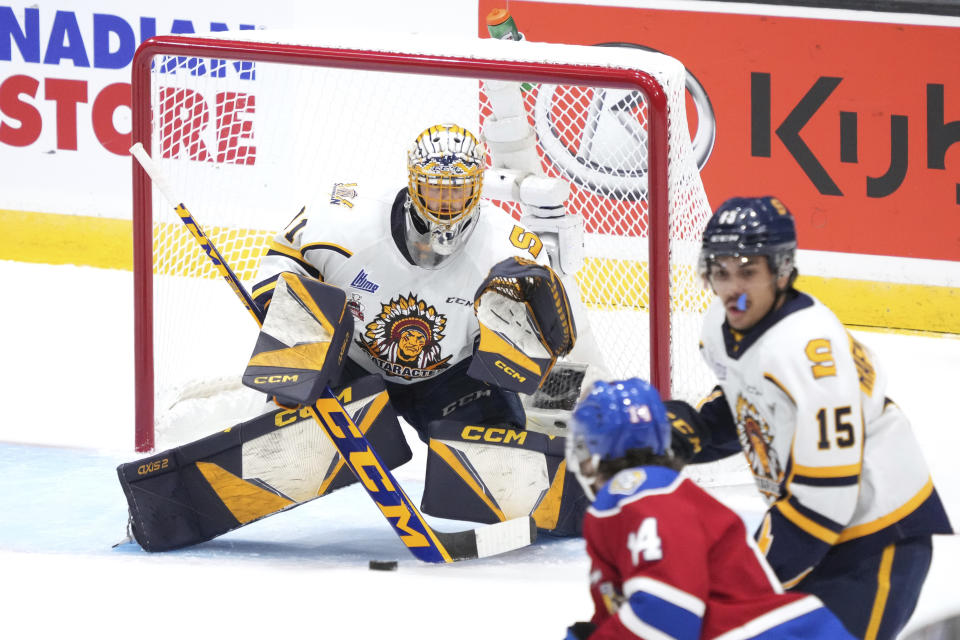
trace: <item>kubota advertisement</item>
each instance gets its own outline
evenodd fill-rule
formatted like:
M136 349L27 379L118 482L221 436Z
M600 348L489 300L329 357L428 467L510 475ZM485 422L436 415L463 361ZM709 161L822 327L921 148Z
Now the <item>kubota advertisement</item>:
M693 77L688 81L688 114L692 135L715 127L715 142L708 156L700 153L701 173L712 206L732 195L777 193L796 215L803 249L946 260L960 259L960 64L960 39L955 28L823 19L516 1L510 3L510 12L528 40L594 45L605 44L652 48L681 60ZM499 6L496 0L480 0L480 16Z

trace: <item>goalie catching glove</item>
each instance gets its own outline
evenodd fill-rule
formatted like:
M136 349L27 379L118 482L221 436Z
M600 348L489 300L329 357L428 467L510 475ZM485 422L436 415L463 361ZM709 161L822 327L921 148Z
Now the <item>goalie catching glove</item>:
M529 394L537 390L558 358L570 352L576 341L576 330L567 295L557 274L549 267L518 257L512 257L494 265L474 295L474 308L480 327L480 340L467 373L473 377L514 391Z

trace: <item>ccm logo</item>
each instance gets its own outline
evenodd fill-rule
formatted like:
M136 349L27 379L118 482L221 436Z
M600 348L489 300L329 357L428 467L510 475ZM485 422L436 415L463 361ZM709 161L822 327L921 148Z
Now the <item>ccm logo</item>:
M169 464L169 460L166 458L149 462L148 462L138 466L137 470L137 474L141 476L163 469L167 468Z
M274 384L290 382L296 382L298 379L298 374L290 375L285 374L281 375L277 374L276 375L264 376L259 376L254 378L254 384Z
M520 445L524 445L527 431L517 431L513 429L509 429L494 427L467 426L461 432L461 438L465 440L481 440L489 442L509 444L515 442Z
M506 364L503 361L497 360L495 362L495 366L503 371L509 376L521 382L525 382L526 377L521 375L517 371Z

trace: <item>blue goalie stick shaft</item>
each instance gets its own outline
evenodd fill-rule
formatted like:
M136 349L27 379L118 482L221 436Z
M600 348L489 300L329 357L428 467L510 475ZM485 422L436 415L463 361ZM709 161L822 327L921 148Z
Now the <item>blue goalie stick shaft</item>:
M328 386L308 410L318 425L333 443L339 454L411 553L422 562L446 563L495 555L531 544L536 538L536 525L531 515L457 532L442 532L433 530L413 503ZM169 203L216 268L258 324L262 326L265 315L184 204L177 202L167 181L140 143L135 143L130 151Z

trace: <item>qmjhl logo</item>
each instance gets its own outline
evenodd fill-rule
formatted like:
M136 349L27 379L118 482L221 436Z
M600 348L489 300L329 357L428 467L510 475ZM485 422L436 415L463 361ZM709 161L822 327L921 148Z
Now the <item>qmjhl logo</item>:
M380 285L373 282L368 279L368 275L362 268L350 284L351 287L372 293L376 292Z
M801 136L802 129L816 116L830 117L829 109L825 108L826 102L843 81L841 77L820 76L777 126L774 133L820 194L832 196L844 196L843 191L820 160L836 150L830 149L812 149ZM926 168L944 170L947 151L954 144L960 141L960 120L946 122L945 84L927 83L926 88L926 128ZM907 115L891 114L889 132L889 163L884 174L865 177L865 194L871 198L884 198L895 193L903 183L909 168L910 119ZM752 72L751 76L750 147L752 156L770 158L772 149L771 125L773 117L771 105L772 78L770 73ZM858 132L859 113L839 110L839 156L842 163L858 163L860 155ZM960 205L960 184L956 185L956 202Z

